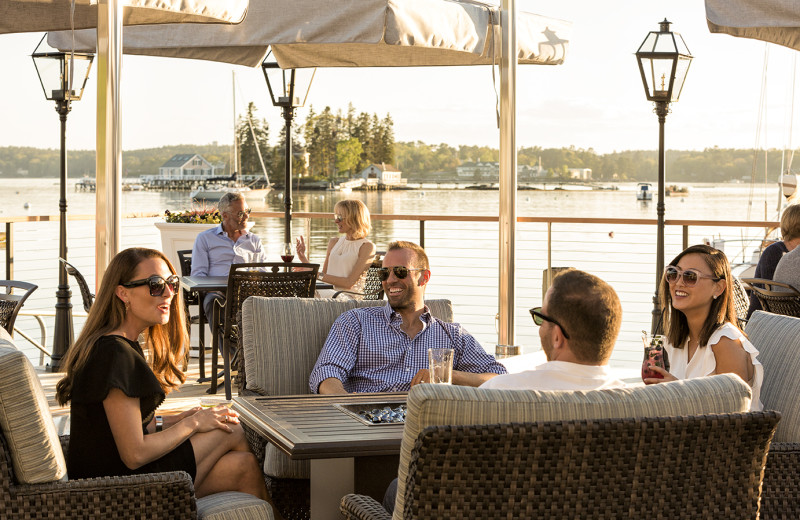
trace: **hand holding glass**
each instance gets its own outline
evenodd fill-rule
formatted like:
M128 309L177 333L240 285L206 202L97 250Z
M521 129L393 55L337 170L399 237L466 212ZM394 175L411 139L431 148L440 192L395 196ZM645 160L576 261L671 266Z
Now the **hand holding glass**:
M454 349L448 348L430 348L428 352L430 382L437 384L452 384L452 377Z

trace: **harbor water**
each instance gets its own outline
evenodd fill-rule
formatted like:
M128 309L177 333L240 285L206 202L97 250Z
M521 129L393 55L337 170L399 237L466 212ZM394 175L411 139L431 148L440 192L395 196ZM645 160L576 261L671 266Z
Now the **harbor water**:
M526 309L541 305L543 272L549 264L555 267L569 266L587 270L610 282L623 300L624 326L611 364L633 370L641 361L641 330L650 328L653 292L655 287L655 226L592 224L553 225L548 236L547 223L523 223L518 226L516 262L517 294L516 322L517 342L527 353L539 348L538 332ZM498 231L496 222L428 221L425 225L425 245L431 259L432 277L426 293L427 298L447 298L453 301L455 317L492 353L497 339L495 320L498 304ZM424 184L417 190L339 193L330 191L294 191L295 212L332 212L335 202L344 198L360 198L375 214L470 216L497 216L499 204L497 190L441 190ZM656 219L656 201L636 201L636 183L620 183L617 190L553 189L519 191L517 214L521 217L550 217ZM777 186L690 184L688 195L666 197L666 218L689 220L776 220ZM53 310L57 283L58 221L14 223L14 278L40 285L23 308L28 312ZM27 215L58 215L58 179L0 179L0 218ZM187 192L123 191L121 214L163 214L163 210L178 211L193 207ZM726 253L738 262L747 257L763 236L763 229L716 228L691 227L689 243L724 239ZM94 221L74 220L68 222L68 257L94 288ZM337 232L332 221L295 219L293 234L309 236L311 261L323 261L328 239ZM370 237L382 251L390 241L398 239L419 241L421 227L417 221L374 220ZM161 248L160 235L153 224L162 218L124 219L121 247L140 246ZM269 255L278 261L283 237L283 219L255 219L254 232L261 236ZM95 193L77 192L71 179L67 194L69 215L94 215ZM666 262L682 250L682 228L672 225L666 232ZM282 192L273 190L262 203L249 203L254 211L284 211ZM20 316L16 327L38 341L40 328L32 316ZM19 343L35 364L39 364L39 352L22 339ZM70 279L75 314L82 311L78 289ZM45 316L48 350L52 344L52 317ZM75 316L76 333L80 328L83 318ZM5 271L4 251L0 260Z

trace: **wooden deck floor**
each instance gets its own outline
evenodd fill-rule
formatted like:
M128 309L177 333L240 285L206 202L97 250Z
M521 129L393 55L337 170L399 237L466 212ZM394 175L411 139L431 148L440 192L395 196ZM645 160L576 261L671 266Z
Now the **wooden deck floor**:
M175 413L200 404L200 398L211 398L223 401L225 396L221 378L217 394L213 395L205 393L210 387L210 383L196 383L199 376L198 358L191 358L189 364L186 381L179 389L168 394L165 401L159 409L166 414ZM36 370L45 392L56 427L58 434L69 434L69 405L62 407L55 401L55 388L58 381L63 377L63 373L48 373L42 368L37 367ZM210 362L206 356L206 374L210 374Z

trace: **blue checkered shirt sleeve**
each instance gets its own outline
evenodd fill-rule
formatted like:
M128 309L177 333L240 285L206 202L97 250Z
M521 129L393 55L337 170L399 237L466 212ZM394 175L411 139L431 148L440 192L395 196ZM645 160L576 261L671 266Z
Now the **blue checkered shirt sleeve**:
M357 362L357 356L361 333L361 324L353 312L345 312L335 321L309 378L309 388L312 393L318 393L320 383L329 378L335 378L346 383L349 374Z

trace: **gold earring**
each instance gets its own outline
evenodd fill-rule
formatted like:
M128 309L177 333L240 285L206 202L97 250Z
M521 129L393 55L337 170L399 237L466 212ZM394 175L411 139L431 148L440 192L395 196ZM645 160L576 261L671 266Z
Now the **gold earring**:
M125 301L124 304L125 312L128 312L130 309L130 303L129 301Z

